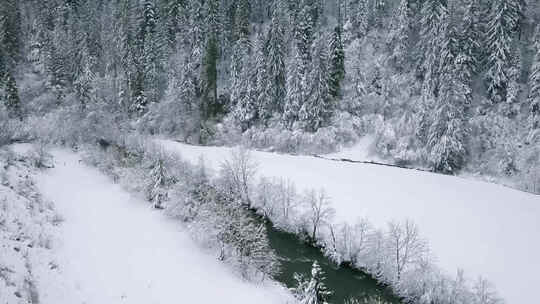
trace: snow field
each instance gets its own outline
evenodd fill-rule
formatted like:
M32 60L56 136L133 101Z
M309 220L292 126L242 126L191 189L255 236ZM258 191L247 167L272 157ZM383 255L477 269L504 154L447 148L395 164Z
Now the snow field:
M84 303L88 304L127 303L214 303L218 302L239 303L283 303L292 302L287 292L276 284L269 282L259 285L242 282L224 265L219 263L215 257L201 250L181 228L178 224L161 213L151 209L148 204L134 197L96 170L80 163L77 154L64 150L54 150L55 167L40 174L37 179L38 187L46 198L54 202L59 212L64 218L59 237L62 241L56 249L61 265L61 276L52 281L44 278L38 283L42 303L60 304Z
M419 227L420 232L427 240L432 251L437 258L436 264L449 274L454 275L457 269L463 269L470 280L482 276L493 282L501 296L510 304L533 302L537 299L534 290L540 283L540 279L537 275L540 270L540 219L540 197L501 186L484 182L411 170L372 165L330 161L307 156L294 156L264 152L252 151L252 156L258 164L258 176L287 178L295 183L298 189L324 189L331 199L336 212L335 222L345 221L354 224L359 217L367 217L376 227L383 228L392 220L412 219ZM233 148L192 146L171 141L158 141L169 151L180 153L183 158L195 164L202 155L209 167L217 168L221 162L229 156Z

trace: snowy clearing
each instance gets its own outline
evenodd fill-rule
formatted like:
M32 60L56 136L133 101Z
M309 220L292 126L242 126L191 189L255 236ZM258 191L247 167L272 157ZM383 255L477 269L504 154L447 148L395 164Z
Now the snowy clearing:
M410 218L418 224L421 234L426 237L437 259L437 264L450 274L454 274L459 267L471 278L481 275L494 283L501 296L509 303L531 303L536 301L535 287L540 285L540 259L540 197L494 184L419 171L373 165L330 161L307 156L295 156L264 152L253 151L252 155L258 164L258 175L269 177L283 177L292 180L300 190L310 188L324 188L331 199L336 212L336 221L347 221L353 223L357 218L365 216L377 226L384 227L390 220ZM230 154L232 148L192 146L162 139L160 142L166 150L178 152L188 161L196 162L202 155L208 165L215 168Z
M52 278L43 274L37 278L41 304L81 303L94 304L121 303L212 303L224 300L229 303L282 303L291 302L288 292L275 283L269 282L258 286L241 281L233 272L195 244L179 225L161 213L151 209L148 204L134 197L93 168L81 164L77 154L64 150L54 150L55 168L45 171L37 177L37 185L45 197L54 202L58 211L65 219L60 228L59 243L56 249L60 262L59 276Z

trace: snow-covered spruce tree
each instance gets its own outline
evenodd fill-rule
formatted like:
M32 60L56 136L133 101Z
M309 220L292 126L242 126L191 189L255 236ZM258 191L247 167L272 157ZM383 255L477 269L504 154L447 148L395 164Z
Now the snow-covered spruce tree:
M330 51L330 68L329 89L329 93L333 98L337 98L341 97L341 84L345 77L345 56L342 38L341 28L338 26L334 28L334 31L329 45Z
M4 95L2 99L5 105L10 117L15 118L21 118L21 110L20 99L16 81L14 77L10 71L7 71L5 78L5 84Z
M409 0L401 0L393 19L390 33L389 34L388 44L390 51L389 59L393 66L399 71L403 71L405 63L409 62L409 39L411 27L410 15Z
M517 0L495 0L491 11L485 39L488 55L486 63L488 67L486 78L488 94L493 103L498 103L506 101L509 81L509 70L513 62L513 34L519 18L516 8Z
M263 276L272 277L279 273L279 264L278 259L271 246L268 239L266 227L263 223L258 224L253 221L242 227L242 238L239 239L237 246L239 250L241 259L244 260L244 263L252 267L263 274Z
M353 37L350 38L362 38L368 33L369 29L369 11L368 0L355 0L350 2L350 10L349 17L347 22L348 26L352 27Z
M295 43L299 53L303 61L303 65L306 66L310 63L311 59L311 45L313 41L314 31L311 11L311 7L307 4L303 3L296 19L295 33Z
M312 263L311 277L308 281L301 276L295 273L295 278L297 281L298 286L293 290L293 293L298 300L300 304L327 304L332 292L328 290L324 282L325 278L324 273L316 260Z
M441 46L444 42L446 31L445 25L448 14L447 0L426 0L423 4L421 11L421 28L419 44L418 50L421 52L419 57L420 61L420 68L423 72L424 78L424 94L428 99L431 94L436 97L438 93L441 70L440 53L441 55Z
M530 120L531 135L538 130L540 130L540 25L538 25L536 31L534 47L535 55L533 61L532 67L528 82L529 88L529 96L528 96L530 105L529 122Z
M147 198L152 204L154 208L159 209L163 209L163 203L168 200L167 185L167 178L163 159L156 159L153 163L150 173L147 191Z
M462 29L460 35L460 43L462 50L457 60L460 67L460 77L462 82L469 87L471 87L473 79L477 74L479 69L479 64L482 53L480 45L481 40L480 25L479 27L480 12L478 0L464 0L465 4L465 10L462 19ZM469 106L472 100L472 89L467 94L467 107Z
M4 49L5 48L0 48L0 90L1 90L4 84L3 80L7 69L7 65L6 61L7 59L7 55ZM6 17L2 14L0 14L0 43L4 44L3 43L6 34L5 31Z
M323 33L319 33L313 46L313 59L309 82L310 88L310 93L307 97L306 101L302 106L300 110L299 117L305 130L311 132L315 132L321 127L326 126L330 121L334 113L336 107L335 100L331 98L329 90L328 52L327 48L326 37Z
M299 119L299 114L300 110L306 101L306 98L309 91L308 85L307 74L308 70L302 57L300 49L295 46L293 50L294 54L288 65L287 76L287 88L284 109L282 120L287 129L291 129Z
M186 0L163 0L163 9L165 13L163 15L165 19L164 24L166 25L167 35L167 41L170 47L173 48L175 47L177 42L178 34L187 29L186 27L187 23L188 13L188 4Z
M9 68L14 68L17 63L23 58L23 32L21 23L22 19L20 4L18 0L5 0L0 7L0 21L2 24L0 38L0 45L2 45L3 53L5 53L5 65Z
M152 0L148 0L144 2L144 8L140 28L142 38L143 56L142 60L143 70L143 90L146 103L151 103L158 102L162 96L164 91L163 84L164 80L162 79L164 71L163 65L165 41L162 36L163 31L158 22L159 17L157 8ZM138 112L144 112L147 104L142 104L138 105Z
M206 26L205 36L206 36L202 75L201 80L202 87L201 112L202 118L206 120L214 118L224 111L223 105L219 104L217 93L217 80L218 74L217 67L219 59L220 47L219 43L220 39L221 22L219 12L219 0L211 0L209 1L204 1L205 22Z
M257 223L246 206L235 199L237 195L230 192L230 188L227 186L224 188L218 188L214 196L208 198L212 201L203 208L212 208L212 224L217 231L217 238L221 245L220 259L227 260L232 260L237 262L242 274L245 278L250 278L253 274L252 270L258 271L264 275L271 277L279 272L279 263L274 251L270 246L265 226L261 223Z
M276 1L273 5L272 16L265 47L266 61L266 68L268 80L268 84L266 88L268 98L259 100L261 101L259 112L259 116L263 123L267 123L270 118L276 113L283 113L284 98L286 93L286 73L285 66L286 52L285 29L285 23L281 1Z
M455 173L462 168L465 162L466 150L466 141L468 129L465 123L464 114L465 107L468 101L468 95L470 91L470 87L463 83L460 77L460 72L462 68L460 66L460 49L455 30L452 25L447 25L447 34L442 47L441 59L443 70L442 70L440 91L436 103L435 113L429 130L427 143L429 152L428 158L434 170L440 172L451 174Z
M82 52L82 57L80 69L76 76L74 83L74 88L76 95L79 100L81 104L82 109L85 109L88 103L92 100L93 96L93 82L95 78L95 74L92 70L94 63L94 58L89 55L87 49L83 47Z
M235 118L241 125L241 129L244 131L248 129L254 125L258 118L258 103L261 92L265 92L264 88L266 85L266 73L264 59L263 46L261 39L257 38L254 50L247 59L247 64L246 62L246 58L237 58L242 61L242 72L239 76L239 81L237 89L242 94L238 94L238 98L233 109L233 114ZM233 102L235 94L231 94L231 98Z
M244 102L250 97L247 96L250 83L251 62L250 49L250 43L249 39L246 35L242 35L235 43L232 52L232 56L230 64L230 69L231 89L230 87L231 102L234 110L244 106Z

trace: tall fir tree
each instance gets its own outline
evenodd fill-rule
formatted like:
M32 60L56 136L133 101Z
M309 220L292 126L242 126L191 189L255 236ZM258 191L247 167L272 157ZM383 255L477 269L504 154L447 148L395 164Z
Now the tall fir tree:
M467 128L465 124L464 113L465 105L467 102L467 93L471 90L463 83L459 74L461 70L459 60L461 50L458 39L457 34L452 25L447 25L447 32L442 47L441 57L443 69L442 69L440 93L436 101L436 105L432 122L429 131L427 144L429 152L429 160L432 166L435 171L450 174L455 173L462 168L465 162L466 150L466 142Z
M368 0L358 0L356 9L352 11L356 13L353 17L356 21L353 24L354 26L357 30L357 37L359 38L363 38L368 33L369 29L369 19Z
M424 97L427 98L438 95L439 83L441 71L441 63L440 58L441 50L441 46L444 42L445 37L448 13L447 0L426 0L423 4L421 11L421 28L419 44L420 60L420 67L423 72L424 78Z
M531 131L535 132L540 129L540 25L537 27L534 42L534 52L535 52L531 71L528 82L529 90L528 98L530 104L529 109L529 118Z
M5 76L5 84L4 95L2 99L10 117L15 118L22 118L21 113L21 107L19 94L16 81L11 71L8 71Z
M284 98L286 93L286 76L285 63L286 55L285 24L283 8L281 1L276 1L273 6L272 17L265 46L266 62L266 69L268 76L268 81L267 92L268 100L260 100L265 103L261 105L262 110L259 115L265 124L275 113L283 113Z
M23 38L21 9L20 7L21 3L16 0L5 0L0 7L0 21L4 25L1 27L2 32L0 44L4 54L4 63L9 69L13 69L18 62L20 62L23 57Z
M311 9L309 5L304 4L301 8L296 19L295 34L295 40L296 46L300 53L302 59L305 65L311 61L311 45L313 41L314 30L313 25Z
M299 117L303 124L305 130L311 132L315 132L321 127L325 126L330 122L335 110L335 100L330 97L329 83L328 53L326 40L327 38L323 33L319 33L313 47L313 59L312 68L310 71L310 76L309 83L310 89L306 102L301 106Z
M206 26L205 36L206 36L204 56L203 59L203 74L201 78L203 90L202 103L201 107L203 119L207 120L214 118L223 112L223 105L219 104L218 97L217 88L218 64L220 52L220 36L221 22L219 12L219 0L211 0L204 3L204 10L206 14L205 22Z
M341 28L338 26L334 28L331 40L329 45L330 53L330 66L329 89L329 93L333 98L338 99L341 95L341 84L345 77L345 54L343 45Z
M309 90L308 85L307 73L308 73L307 66L302 56L302 52L298 47L294 47L293 51L294 53L293 57L288 65L287 80L287 88L283 116L283 121L286 128L291 129L299 119L299 114L300 110L306 101L307 94Z
M472 82L479 70L479 63L481 59L481 36L479 23L480 17L480 9L478 0L464 0L465 10L462 20L462 29L460 35L460 43L462 50L458 59L461 70L460 74L461 81L469 87L472 87ZM470 104L472 99L472 91L467 93L468 104Z
M493 103L498 103L506 101L509 81L509 73L513 60L513 32L516 27L518 20L515 7L513 5L516 0L495 0L491 11L485 39L488 54L486 64L488 68L486 76L488 95Z
M409 1L411 0L401 0L393 19L388 41L390 52L389 60L398 71L403 71L407 62L409 62L409 40L411 27Z

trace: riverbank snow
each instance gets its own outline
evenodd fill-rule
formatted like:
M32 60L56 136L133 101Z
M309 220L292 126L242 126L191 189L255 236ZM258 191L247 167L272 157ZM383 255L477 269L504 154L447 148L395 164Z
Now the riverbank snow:
M536 287L540 285L540 206L540 197L501 186L484 182L412 170L365 164L358 164L333 161L307 156L299 156L253 151L252 156L258 164L259 176L288 178L295 183L299 190L324 188L332 201L332 205L336 210L336 221L347 221L353 223L360 217L366 217L378 227L385 227L390 220L411 219L418 224L421 234L426 237L432 250L438 259L437 264L450 274L454 274L459 267L471 278L481 275L494 283L501 296L510 304L531 303L536 302ZM167 151L179 152L184 159L196 163L201 155L210 167L216 168L230 153L233 148L193 146L166 140L158 140Z
M59 244L55 250L60 262L59 276L52 278L44 274L37 278L41 304L61 304L84 303L88 304L129 303L215 303L219 302L236 303L293 303L287 291L272 282L256 285L244 282L216 258L198 247L178 224L161 213L150 208L148 204L132 196L96 170L81 163L77 154L64 150L53 150L55 167L45 171L36 178L38 187L45 197L53 202L64 220L60 227Z

